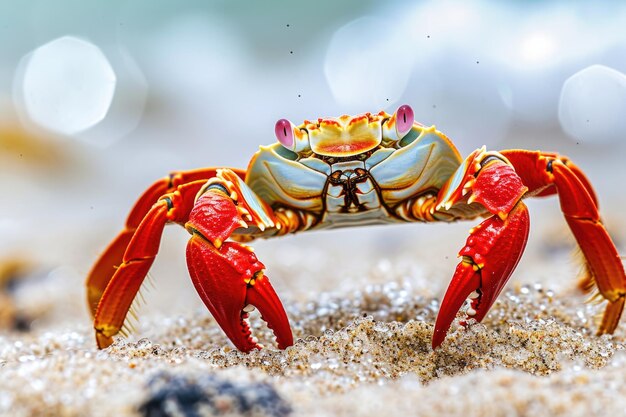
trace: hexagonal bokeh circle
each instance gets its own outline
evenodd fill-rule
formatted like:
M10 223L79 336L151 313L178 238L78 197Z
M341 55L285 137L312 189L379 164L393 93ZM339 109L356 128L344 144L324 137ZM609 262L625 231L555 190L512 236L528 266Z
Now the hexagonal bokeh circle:
M39 126L61 134L72 135L89 129L104 119L112 103L116 85L116 75L107 58L98 47L87 41L66 35L39 47L26 57L22 66L23 70L15 89L28 117Z
M578 140L596 143L616 143L623 140L623 133L626 129L626 75L614 69L601 65L594 65L577 72L564 82L559 103L559 121L564 131L570 136Z

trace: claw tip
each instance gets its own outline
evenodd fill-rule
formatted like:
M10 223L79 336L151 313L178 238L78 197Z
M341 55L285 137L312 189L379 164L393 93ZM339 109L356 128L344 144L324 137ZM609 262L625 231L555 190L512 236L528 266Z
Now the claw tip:
M439 348L445 339L446 335L446 332L443 332L439 330L435 330L432 337L431 346L433 350L435 350Z

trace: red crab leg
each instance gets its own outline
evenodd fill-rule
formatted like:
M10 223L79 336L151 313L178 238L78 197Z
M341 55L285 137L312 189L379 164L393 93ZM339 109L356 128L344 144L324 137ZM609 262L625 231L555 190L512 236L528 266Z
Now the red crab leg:
M209 187L206 192L199 198L185 227L193 234L187 246L187 261L192 280L200 296L218 323L236 347L245 352L262 347L251 337L249 326L246 321L248 304L258 308L262 317L273 331L279 348L284 349L294 343L287 316L279 299L263 272L264 266L256 257L250 248L242 244L231 242L221 243L238 227L247 227L237 208L246 203L240 200L237 207L231 198L225 191L230 192L221 184L213 188ZM249 212L249 205L245 212Z
M487 154L482 149L471 154L460 169L465 170L464 177L458 184L458 189L449 191L447 187L443 187L441 193L442 197L438 204L438 208L449 208L457 202L468 203L480 203L493 215L471 230L465 246L458 254L462 257L444 297L436 322L432 340L432 347L436 348L442 343L453 320L468 296L472 299L468 314L479 322L483 319L508 280L520 259L526 244L529 230L529 218L526 206L521 202L521 198L527 190L511 166L507 164L495 154Z
M504 156L509 160L524 183L529 189L528 194L534 196L548 196L556 194L557 190L553 182L546 176L547 166L550 161L558 160L568 167L571 172L580 181L581 185L590 196L597 208L598 202L597 197L591 183L581 169L566 157L555 153L550 153L537 151L519 150L505 150L500 152Z
M158 252L162 233L167 221L183 222L187 219L192 208L195 196L206 181L200 180L180 185L175 192L163 195L148 211L137 227L123 255L121 263L109 281L98 304L94 320L94 325L98 347L105 348L113 342L112 336L118 333L122 327L131 305Z
M510 150L502 152L513 164L525 183L528 183L531 190L553 185L558 194L563 214L578 243L585 258L587 268L590 273L588 279L594 281L601 295L608 303L598 330L598 334L613 333L619 322L624 306L626 291L626 274L619 254L607 231L602 223L597 209L598 205L592 187L583 172L565 158L536 151Z
M157 254L163 229L167 222L186 223L186 227L193 235L188 247L188 262L193 281L200 295L228 336L239 349L245 351L260 347L250 336L246 321L246 305L256 306L275 333L279 347L283 348L293 344L287 316L268 279L261 274L263 266L248 248L232 242L223 243L235 229L249 227L239 213L244 213L251 223L259 227L263 218L268 226L274 226L273 217L267 206L260 203L252 207L243 199L241 188L246 186L232 170L220 170L212 181L195 181L181 185L172 193L165 194L152 206L138 226L123 256L123 261L108 284L97 308L94 323L98 345L101 349L111 344L112 338L122 327L131 304ZM200 192L204 193L195 205L194 198ZM239 197L236 207L234 200Z
M109 245L101 255L90 271L86 281L88 305L93 318L95 315L98 304L106 287L113 276L117 268L122 262L124 253L137 228L152 206L164 194L175 191L177 187L185 183L215 177L216 168L207 168L173 173L168 176L153 183L140 197L128 215L125 227ZM234 170L242 179L246 173L242 170Z

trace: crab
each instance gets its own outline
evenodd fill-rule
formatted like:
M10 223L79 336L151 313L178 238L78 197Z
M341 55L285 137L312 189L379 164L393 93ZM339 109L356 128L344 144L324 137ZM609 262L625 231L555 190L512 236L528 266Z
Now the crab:
M149 186L132 209L123 229L94 264L87 279L87 296L99 349L107 347L121 330L133 301L158 252L165 224L178 223L192 235L185 250L189 272L197 293L236 348L245 352L261 348L249 328L248 315L256 307L275 337L278 348L283 349L294 343L287 315L265 272L265 267L245 243L258 238L270 238L298 232L364 225L485 219L473 229L459 254L460 260L442 302L431 337L433 350L441 345L458 312L465 315L461 323L484 318L512 274L523 253L529 233L529 214L523 199L557 194L566 220L584 256L586 274L578 285L608 301L598 329L599 335L615 331L625 303L626 275L618 252L599 216L597 196L585 174L569 159L555 153L514 149L497 152L479 148L463 159L451 141L433 126L427 127L415 121L412 107L403 104L394 112L319 119L296 125L283 118L275 124L276 143L258 149L246 170L227 168L207 168L173 173Z

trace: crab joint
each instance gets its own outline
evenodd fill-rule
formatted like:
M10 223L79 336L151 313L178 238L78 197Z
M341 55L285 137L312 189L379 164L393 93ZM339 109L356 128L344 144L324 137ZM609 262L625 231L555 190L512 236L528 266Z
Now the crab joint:
M260 270L256 272L249 278L244 278L244 282L250 287L254 286L256 283L256 281L261 279L265 276L263 274L263 270Z
M470 256L465 256L462 256L462 262L466 264L468 264L472 267L474 271L478 271L484 267L484 265L480 265L475 262Z
M198 191L197 199L204 194L210 190L217 191L229 196L230 194L226 186L219 182L216 182L215 179L211 179L205 186L201 188L199 192Z

